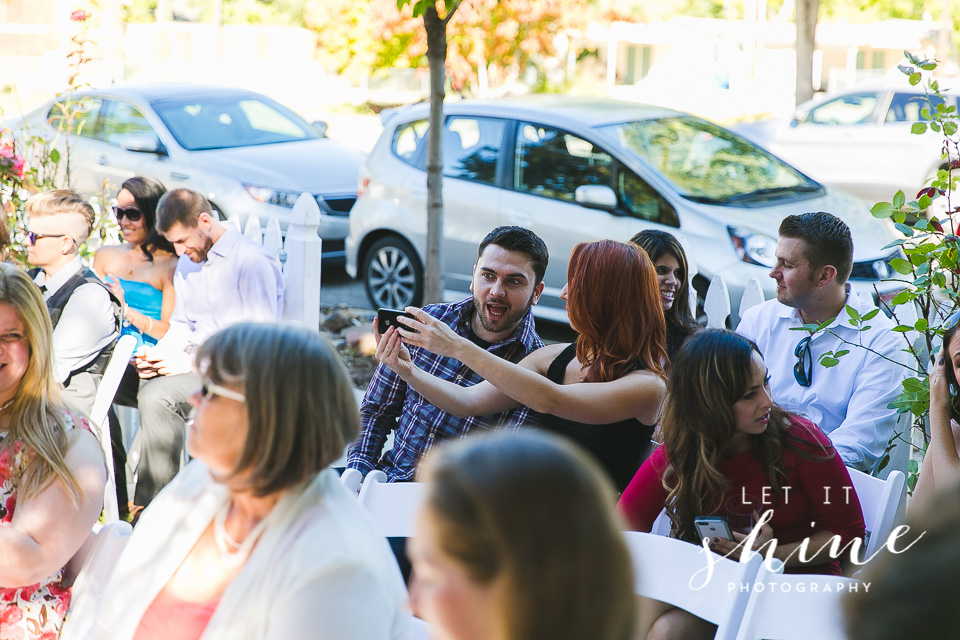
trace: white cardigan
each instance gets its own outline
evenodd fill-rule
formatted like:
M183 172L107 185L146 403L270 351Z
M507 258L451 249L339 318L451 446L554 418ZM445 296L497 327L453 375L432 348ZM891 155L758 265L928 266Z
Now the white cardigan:
M325 470L281 499L267 517L269 521L258 544L234 580L227 587L200 640L293 640L304 638L323 640L393 640L407 637L410 616L402 578L387 543L357 501L342 486L334 470ZM206 465L195 459L160 493L145 511L119 559L97 610L71 611L61 638L131 640L145 611L162 590L227 498L226 487L213 481Z

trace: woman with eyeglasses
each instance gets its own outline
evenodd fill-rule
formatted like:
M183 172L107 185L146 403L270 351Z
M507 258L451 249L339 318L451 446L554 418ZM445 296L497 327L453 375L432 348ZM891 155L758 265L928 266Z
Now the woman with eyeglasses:
M714 552L739 558L739 545L768 510L773 514L768 523L760 525L753 549L774 540L774 556L786 564L786 572L841 575L840 563L823 548L837 536L840 548L865 534L861 506L843 462L828 439L815 425L778 407L770 397L768 373L757 347L747 338L726 330L700 330L686 341L673 365L668 384L668 395L660 425L663 443L646 461L622 495L618 507L632 529L648 532L663 508L671 520L673 536L700 545L704 542L694 524L699 516L719 516L728 520L734 542L718 536L706 541ZM659 603L650 607L646 620L648 638L712 638L715 627L688 613Z
M103 247L96 252L93 268L125 306L125 324L122 334L138 337L138 347L143 344L152 345L166 333L175 302L173 280L177 259L174 248L156 229L156 209L159 199L166 191L164 185L152 177L137 176L125 181L117 195L117 205L112 208L122 232L124 245Z
M960 398L958 394L958 380L960 376L960 311L956 311L945 321L942 346L931 367L929 376L930 402L929 418L930 426L930 441L927 447L920 473L910 504L911 511L922 511L936 493L946 487L952 487L960 483Z
M66 407L61 398L61 386L54 373L52 328L49 313L37 285L15 265L0 263L0 637L30 640L57 638L71 597L69 585L64 581L64 566L87 539L102 510L106 472L100 446L85 418Z
M322 638L330 640L389 640L405 638L409 621L405 587L385 537L380 536L362 507L329 466L359 432L359 415L349 375L333 348L316 331L291 326L246 323L233 325L209 337L194 354L202 385L190 399L195 411L185 445L193 459L144 510L100 599L71 613L63 637L112 640L288 640Z
M690 309L690 299L688 275L688 263L682 246L674 236L667 232L654 229L647 229L632 236L631 241L645 251L653 263L656 271L660 298L666 322L666 347L668 356L672 360L676 355L686 339L701 327L694 319Z

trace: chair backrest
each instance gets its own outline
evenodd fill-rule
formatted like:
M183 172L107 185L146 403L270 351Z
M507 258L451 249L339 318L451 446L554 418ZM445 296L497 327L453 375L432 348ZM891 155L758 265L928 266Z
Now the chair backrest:
M126 544L132 531L131 525L123 521L116 521L106 524L96 533L91 535L67 566L66 571L68 579L72 573L76 575L73 585L69 609L71 619L86 615L94 615L98 608L97 604L101 597L118 559ZM90 628L78 620L71 620L75 628Z
M118 340L99 384L90 416L92 422L99 430L99 438L107 469L107 479L105 487L103 508L105 522L119 521L119 514L111 438L108 416L109 409L112 404L123 375L136 347L137 341L133 335L124 335Z
M736 638L738 640L846 640L842 611L842 600L845 594L855 589L859 590L861 584L858 580L836 576L802 574L786 575L770 571L764 566L760 569L756 582L749 595L749 599Z
M885 544L896 523L901 504L905 501L905 475L899 470L891 471L885 481L854 469L848 469L853 485L861 504L867 533L865 551L866 557L872 556L875 551Z
M415 517L425 498L425 484L411 482L389 483L383 471L375 470L367 474L361 487L359 495L359 501L371 515L381 535L388 537L413 537Z
M342 484L355 495L357 494L359 490L364 477L362 473L358 469L352 468L346 468L340 477Z
M639 532L624 532L634 565L636 593L683 609L719 626L715 640L733 640L750 595L749 591L755 580L763 560L756 552L742 562L727 559L689 543L671 538ZM708 560L713 560L713 574L707 579Z
M726 319L731 315L731 308L730 299L727 286L725 280L719 275L714 275L706 293L704 304L704 310L707 317L707 328L726 328Z
M751 277L748 281L743 291L739 307L739 315L741 318L747 310L764 302L764 294L759 280Z

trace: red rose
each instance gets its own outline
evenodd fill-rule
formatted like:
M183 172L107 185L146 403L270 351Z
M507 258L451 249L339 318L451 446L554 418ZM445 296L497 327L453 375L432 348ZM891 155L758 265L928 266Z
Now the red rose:
M85 10L77 10L72 12L70 18L72 21L81 22L86 21L89 16Z

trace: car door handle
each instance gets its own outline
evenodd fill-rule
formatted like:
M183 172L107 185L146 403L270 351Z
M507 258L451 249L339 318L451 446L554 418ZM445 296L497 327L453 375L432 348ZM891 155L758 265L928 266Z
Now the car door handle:
M105 156L100 156L98 160L97 159L97 164L101 166L105 166L110 164L109 159Z
M176 172L171 172L171 179L179 181L185 181L189 179L189 175L187 174Z

